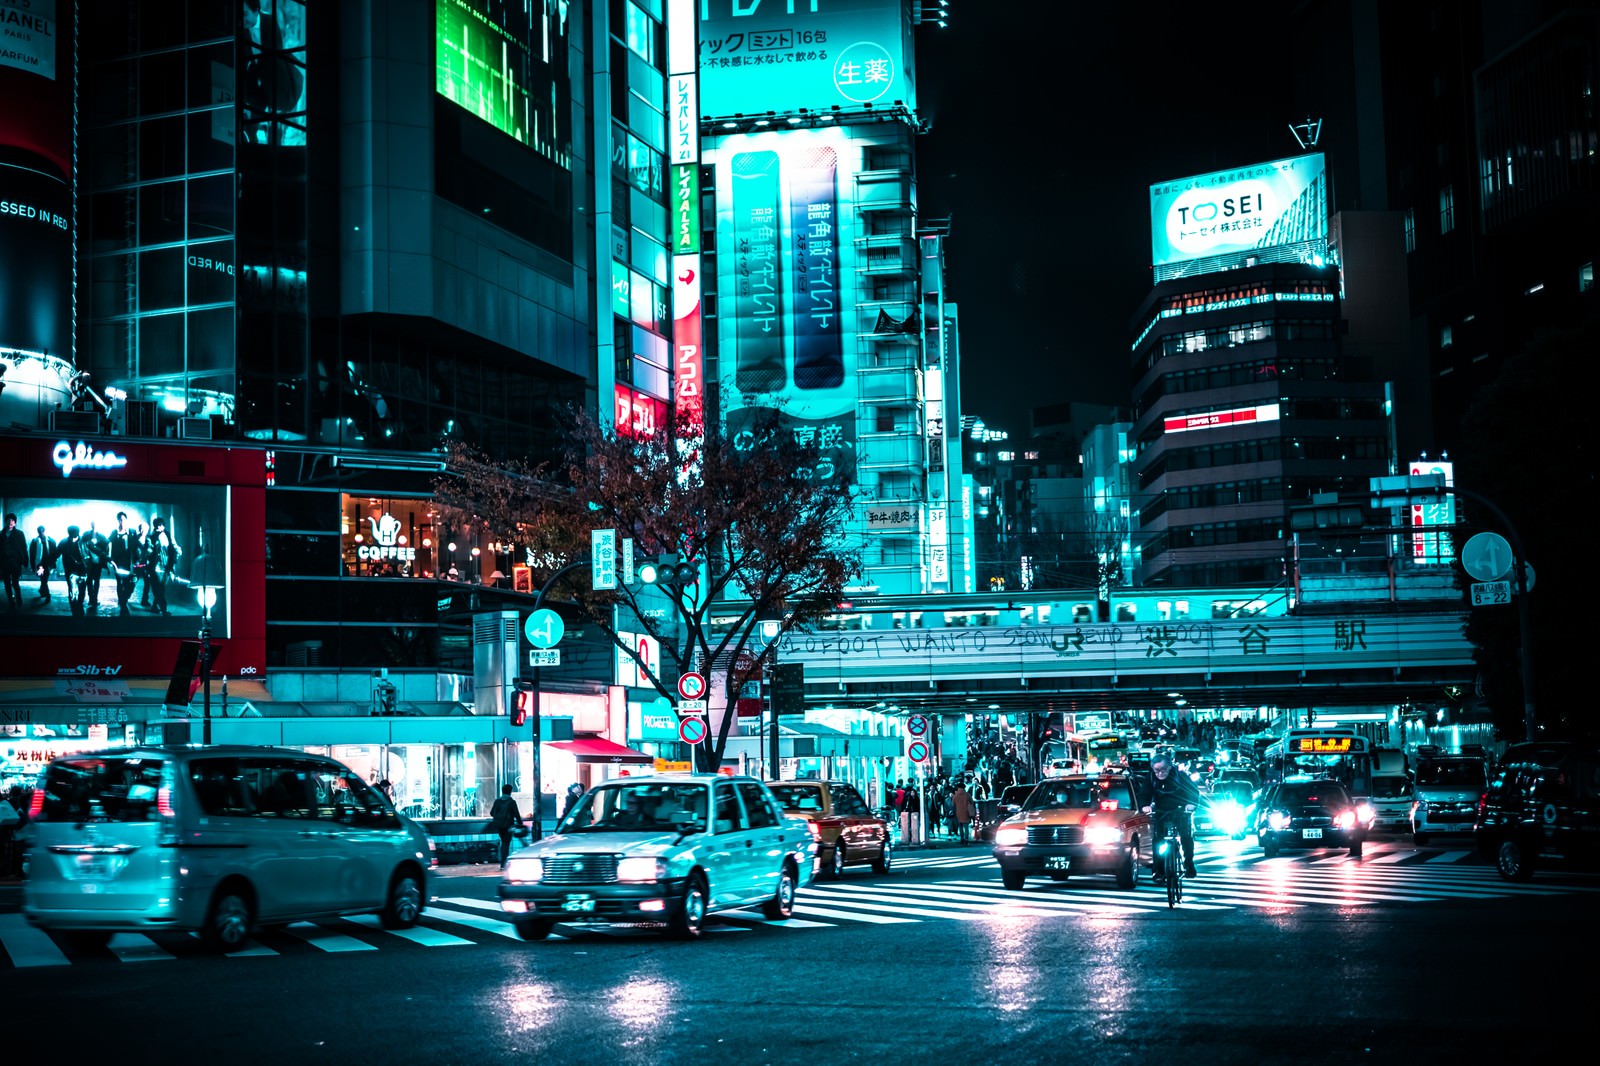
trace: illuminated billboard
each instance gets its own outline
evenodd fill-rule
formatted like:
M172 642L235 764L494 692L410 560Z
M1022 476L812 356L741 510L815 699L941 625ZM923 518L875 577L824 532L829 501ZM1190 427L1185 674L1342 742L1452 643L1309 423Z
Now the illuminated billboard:
M239 28L241 72L238 79L239 131L241 144L306 146L306 8L300 0L263 0L258 4L242 3Z
M572 163L571 96L568 72L569 3L546 0L436 0L436 93L569 171Z
M20 578L21 603L0 615L0 642L8 649L0 668L3 676L168 676L181 639L195 639L202 622L201 586L215 579L218 586L211 608L211 633L219 644L218 673L259 677L265 666L265 453L259 450L147 444L121 438L89 439L40 437L0 439L0 508L26 543L27 563Z
M1453 495L1447 495L1413 500L1408 508L1408 524L1417 527L1412 536L1412 558L1419 563L1441 565L1452 563L1456 557L1452 536L1448 530L1456 521ZM1408 464L1409 475L1416 477L1435 475L1442 477L1445 487L1454 487L1453 462L1419 459Z
M853 470L857 394L854 321L844 312L856 304L854 260L855 212L846 209L861 148L851 144L848 129L756 134L723 139L715 164L719 233L727 251L718 258L719 288L726 313L720 317L721 387L728 431L733 435L774 412L799 435L823 446L824 478L849 477Z
M808 110L904 107L915 110L911 30L904 0L812 0L802 3L768 0L702 0L700 24L700 101L702 114L717 116L773 111L780 115Z
M1324 155L1310 154L1155 184L1150 187L1152 255L1160 280L1163 266L1200 260L1214 261L1208 269L1220 269L1268 248L1327 241L1328 225Z

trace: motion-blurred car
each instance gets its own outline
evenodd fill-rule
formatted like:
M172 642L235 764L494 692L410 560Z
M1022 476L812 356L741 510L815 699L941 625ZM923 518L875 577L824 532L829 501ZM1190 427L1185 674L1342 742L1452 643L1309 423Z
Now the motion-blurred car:
M1591 870L1600 865L1600 751L1551 746L1513 745L1481 802L1476 824L1475 841L1480 854L1494 863L1501 876L1514 882L1530 879L1537 867L1554 860L1572 868Z
M1241 840L1245 838L1249 825L1248 816L1252 806L1255 790L1248 782L1236 779L1216 783L1197 808L1194 817L1194 830L1197 835L1219 835Z
M979 840L992 840L996 826L1018 812L1029 795L1036 786L1035 782L1005 786L994 806L992 815L975 820L974 831L975 838ZM979 808L981 812L987 805L980 803Z
M1120 889L1135 888L1140 865L1150 865L1150 820L1139 808L1131 780L1125 773L1065 777L1043 782L1030 794L1020 811L996 827L993 853L1000 866L1003 886L1009 890L1022 889L1028 876L1045 876L1061 882L1073 874L1112 875Z
M837 781L805 780L767 783L786 815L804 819L817 845L818 870L835 878L841 877L849 864L870 864L877 873L888 873L892 864L892 844L888 822L873 814L853 785Z
M1310 779L1296 778L1271 786L1257 804L1255 830L1264 853L1269 859L1285 849L1321 849L1346 848L1352 857L1361 857L1366 833L1365 824L1354 799L1342 783L1334 779L1318 778Z
M698 938L709 913L760 904L767 919L782 920L791 916L797 890L812 879L816 844L803 819L786 816L765 783L753 778L715 774L624 777L593 787L560 820L554 834L512 854L497 888L501 905L524 940L544 940L558 923L583 926L628 925L662 926L680 938Z

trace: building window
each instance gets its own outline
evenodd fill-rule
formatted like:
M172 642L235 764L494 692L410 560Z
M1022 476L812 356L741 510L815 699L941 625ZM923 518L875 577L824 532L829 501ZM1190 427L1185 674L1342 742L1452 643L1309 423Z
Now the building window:
M1441 234L1446 234L1452 231L1455 226L1453 194L1453 185L1446 185L1439 192L1440 228Z
M1406 208L1404 215L1404 229L1405 251L1410 254L1416 250L1416 229L1415 212L1413 208Z
M1445 349L1450 348L1453 344L1453 330L1451 326L1445 324L1440 331L1440 348Z
M1580 265L1578 272L1578 287L1580 292L1590 291L1594 286L1594 265L1591 261Z

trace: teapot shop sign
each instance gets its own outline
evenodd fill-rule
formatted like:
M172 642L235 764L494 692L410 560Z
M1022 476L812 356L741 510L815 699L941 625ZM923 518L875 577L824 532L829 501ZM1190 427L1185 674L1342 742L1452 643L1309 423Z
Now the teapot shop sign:
M358 544L356 550L357 557L364 560L379 561L387 560L402 561L415 561L416 549L405 543L406 538L401 535L401 521L386 511L379 517L368 517L371 534L371 542Z

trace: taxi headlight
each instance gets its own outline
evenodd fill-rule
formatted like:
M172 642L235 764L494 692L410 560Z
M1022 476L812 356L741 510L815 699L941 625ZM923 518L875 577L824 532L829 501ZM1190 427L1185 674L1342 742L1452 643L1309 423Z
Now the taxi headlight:
M543 870L543 861L539 858L520 858L514 857L508 860L504 878L509 881L526 882L536 882L542 880Z
M1267 821L1269 828L1275 831L1281 831L1287 828L1290 822L1290 818L1287 812L1279 811L1273 811L1268 814Z
M1093 826L1085 828L1084 839L1086 843L1096 846L1114 845L1122 842L1122 832L1120 828L1115 826Z
M995 837L995 843L997 847L1013 847L1025 844L1027 840L1027 831L1025 827L1002 827L996 830Z
M1356 812L1348 809L1338 813L1334 819L1334 823L1337 828L1345 830L1350 830L1356 827Z
M617 863L617 880L623 882L650 882L664 879L666 872L664 860L654 857L624 857Z

